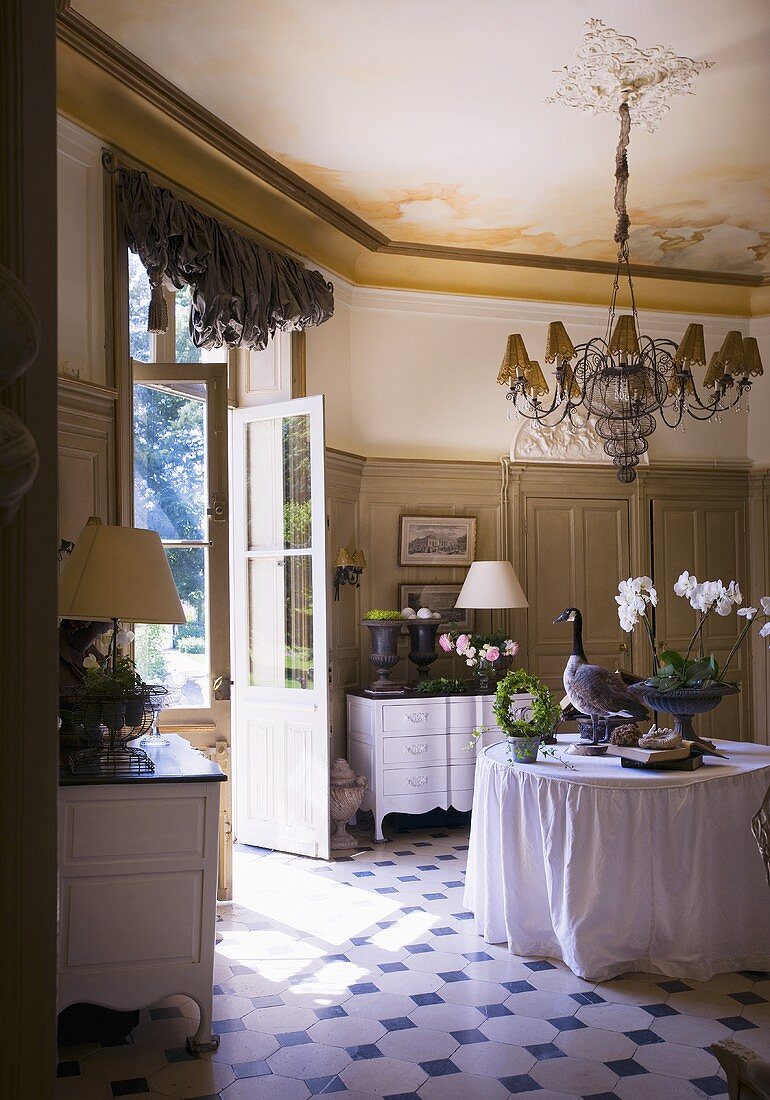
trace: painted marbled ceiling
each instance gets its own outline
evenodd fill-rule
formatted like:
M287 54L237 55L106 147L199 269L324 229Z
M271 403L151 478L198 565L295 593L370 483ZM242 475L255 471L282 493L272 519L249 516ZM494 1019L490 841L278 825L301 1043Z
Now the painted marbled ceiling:
M629 196L632 258L638 263L677 269L763 276L770 270L770 1L762 0L648 0L512 0L218 0L72 0L77 11L253 143L393 241L584 261L614 259L612 202L616 121L609 115L591 115L544 102L557 86L557 69L572 62L587 18L598 17L647 46L662 43L682 54L716 63L694 80L695 94L675 99L656 133L632 131Z

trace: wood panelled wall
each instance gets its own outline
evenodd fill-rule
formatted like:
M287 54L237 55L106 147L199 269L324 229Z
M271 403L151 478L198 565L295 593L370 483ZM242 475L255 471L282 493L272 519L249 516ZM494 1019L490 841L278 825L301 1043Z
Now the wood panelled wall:
M661 594L658 637L681 649L695 616L670 590L683 568L703 578L741 579L747 601L767 593L770 580L765 543L770 506L770 474L739 468L669 465L644 468L631 486L620 485L606 467L551 464L435 462L360 458L329 451L327 474L330 558L340 546L363 548L369 563L358 591L343 587L330 621L330 681L332 689L332 736L335 756L345 752L345 692L372 679L367 632L358 628L361 614L370 607L398 608L398 583L424 580L463 581L465 569L399 568L397 540L400 514L478 516L477 558L506 558L513 563L530 601L529 612L495 613L495 625L506 626L521 644L520 663L549 681L557 691L570 640L567 626L552 623L564 606L581 606L586 616L586 652L595 662L648 674L649 653L640 631L628 636L619 629L614 600L618 580L631 575L651 574ZM767 645L759 638L736 665L744 686L740 695L700 722L703 733L768 742ZM737 625L734 617L714 623L706 642L722 657ZM467 675L455 658L441 657L433 667L434 675ZM403 642L403 661L394 669L393 678L415 680ZM480 613L478 627L489 628L489 613Z

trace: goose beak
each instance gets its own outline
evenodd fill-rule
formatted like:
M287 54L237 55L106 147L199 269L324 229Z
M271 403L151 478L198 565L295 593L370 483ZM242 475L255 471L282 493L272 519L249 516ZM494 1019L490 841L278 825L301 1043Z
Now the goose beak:
M564 610L553 622L554 624L565 621L567 621L568 617L568 613Z

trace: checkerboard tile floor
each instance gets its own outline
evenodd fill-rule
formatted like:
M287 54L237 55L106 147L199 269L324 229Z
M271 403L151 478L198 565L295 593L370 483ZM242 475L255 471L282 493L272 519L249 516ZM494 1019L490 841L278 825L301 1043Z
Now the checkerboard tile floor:
M720 975L705 983L634 973L599 985L579 979L558 961L517 957L478 938L462 900L468 834L458 829L414 832L326 863L238 846L235 855L236 901L219 906L213 1017L222 1043L214 1056L190 1057L183 1046L197 1012L191 1001L176 996L142 1012L140 1023L125 1045L99 1048L93 1045L61 1050L57 1100L98 1100L135 1095L233 1100L294 1100L335 1094L348 1100L495 1100L530 1096L537 1100L690 1100L727 1095L725 1081L707 1045L731 1034L770 1059L770 973L747 972Z

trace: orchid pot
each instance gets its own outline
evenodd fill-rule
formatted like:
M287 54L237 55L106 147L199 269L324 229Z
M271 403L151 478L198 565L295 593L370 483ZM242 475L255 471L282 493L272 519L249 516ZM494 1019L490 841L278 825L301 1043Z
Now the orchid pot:
M722 701L723 696L737 694L739 689L735 684L712 681L699 686L684 686L664 691L648 681L628 686L629 691L637 696L654 711L671 714L675 720L675 729L685 740L696 740L698 736L693 727L692 720L694 716L710 712Z

